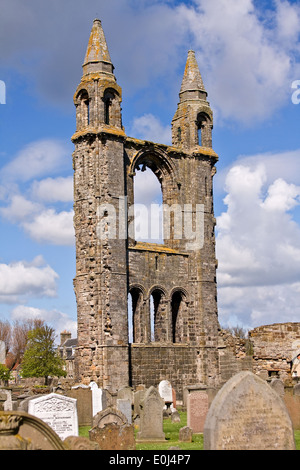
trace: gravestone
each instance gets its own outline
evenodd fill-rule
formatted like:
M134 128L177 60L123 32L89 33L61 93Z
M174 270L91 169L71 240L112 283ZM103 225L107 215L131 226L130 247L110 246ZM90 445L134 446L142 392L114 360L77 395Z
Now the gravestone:
M101 411L96 414L93 419L93 426L101 428L110 423L115 423L119 425L123 424L127 424L127 419L125 415L118 409L114 406L112 406Z
M6 351L5 342L1 340L0 343L0 364L5 364L6 358Z
M295 385L293 389L293 394L296 396L300 396L300 383L299 383Z
M174 423L179 423L181 420L179 412L175 409L174 409L171 414L171 422Z
M204 429L204 425L207 414L209 407L209 397L207 389L204 385L200 385L189 388L189 392L187 396L187 425L192 429L194 433L202 433Z
M292 423L282 399L265 381L247 370L235 375L223 386L214 399L209 409L204 428L204 450L295 450L295 444Z
M279 396L283 397L285 392L284 389L284 384L282 380L278 379L272 379L269 385L279 394Z
M102 410L115 405L115 396L107 389L102 389Z
M89 432L89 438L91 442L96 442L101 450L135 450L136 448L135 440L134 435L134 426L127 424L107 423L105 426L101 427L94 426Z
M172 387L170 382L166 380L164 380L160 382L158 386L158 390L160 395L164 400L164 402L169 404L173 402Z
M37 398L30 400L28 404L28 413L39 418L50 426L58 435L62 439L64 439L71 435L78 436L78 421L76 403L76 399L53 393L41 396Z
M23 411L0 411L0 450L66 450L64 444L57 434L44 422L38 418Z
M117 399L117 407L126 417L128 423L131 424L132 424L132 404L131 400L124 398L126 399Z
M102 402L102 389L99 389L97 384L95 382L91 382L89 385L90 388L92 392L92 410L93 416L94 416L103 409Z
M137 441L165 441L165 435L163 431L163 415L164 401L155 387L151 386L146 392L143 400L140 404L140 430L137 435Z
M186 442L192 442L193 432L193 431L190 427L186 426L180 428L179 433L179 441Z
M12 394L11 390L0 389L0 393L2 397L2 405L3 411L8 411L13 409Z
M92 390L88 386L82 385L71 387L73 388L67 392L67 396L68 396L77 400L77 404L78 424L80 426L91 426L93 418L92 403Z
M133 393L132 388L128 386L124 386L119 389L117 393L117 399L123 399L130 400L131 403L133 403Z

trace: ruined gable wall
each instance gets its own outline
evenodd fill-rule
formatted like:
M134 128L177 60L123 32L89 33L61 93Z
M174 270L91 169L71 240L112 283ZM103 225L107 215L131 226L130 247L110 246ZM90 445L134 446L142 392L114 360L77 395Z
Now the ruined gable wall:
M290 362L293 358L293 354L297 351L297 344L299 350L300 342L300 323L279 323L275 324L261 326L254 329L249 332L249 338L253 345L253 365L255 373L268 372L270 376L277 373L282 380L286 380L290 378Z

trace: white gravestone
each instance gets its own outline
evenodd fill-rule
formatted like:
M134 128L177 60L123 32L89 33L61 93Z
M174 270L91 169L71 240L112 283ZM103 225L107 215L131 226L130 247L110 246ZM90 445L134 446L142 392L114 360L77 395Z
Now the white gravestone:
M4 341L0 341L0 364L5 364L6 356L6 352L5 343Z
M160 395L164 400L165 404L167 403L171 410L175 410L175 409L173 405L173 401L172 386L170 382L166 380L164 380L160 382L158 386L158 390ZM166 408L167 408L166 404L165 407Z
M92 392L92 402L93 416L94 416L103 409L102 402L102 389L99 389L97 384L95 383L97 382L91 382L89 385L90 388Z
M28 413L39 418L51 427L56 432L59 437L63 440L69 436L78 436L78 421L76 399L53 393L36 398L29 401L28 409Z

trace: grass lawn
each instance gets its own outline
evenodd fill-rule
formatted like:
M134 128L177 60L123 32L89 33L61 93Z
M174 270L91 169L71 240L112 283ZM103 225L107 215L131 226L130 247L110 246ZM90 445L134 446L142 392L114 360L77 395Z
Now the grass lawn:
M187 413L179 411L181 419L181 423L172 423L170 419L164 419L163 425L163 429L165 434L166 442L152 443L136 443L136 450L167 450L169 447L174 446L178 447L182 450L203 450L203 434L194 434L193 437L192 443L182 442L178 442L178 437L180 428L187 425ZM86 426L80 428L79 431L80 436L89 437L88 431L91 427ZM296 430L295 433L296 450L300 450L300 430Z

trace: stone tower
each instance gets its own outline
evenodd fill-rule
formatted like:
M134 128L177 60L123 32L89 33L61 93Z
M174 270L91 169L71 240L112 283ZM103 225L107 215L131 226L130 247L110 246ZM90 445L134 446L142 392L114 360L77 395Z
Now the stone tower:
M194 53L189 51L181 88L177 110L172 121L172 146L135 139L126 135L121 121L121 89L117 83L100 20L94 20L83 67L83 76L74 96L76 109L77 129L72 138L76 148L73 155L74 177L74 220L76 240L76 275L74 282L78 313L77 379L88 382L93 379L102 387L106 387L114 391L124 385L155 385L164 379L170 380L180 398L184 385L202 382L211 385L219 382L218 355L218 324L216 290L216 269L212 180L218 158L212 147L213 116ZM134 223L131 209L134 203L134 179L137 171L149 167L160 181L164 210L164 242L160 244L138 242L127 228ZM132 309L129 324L128 305L130 297ZM128 330L133 332L129 342ZM150 299L154 305L150 312Z

